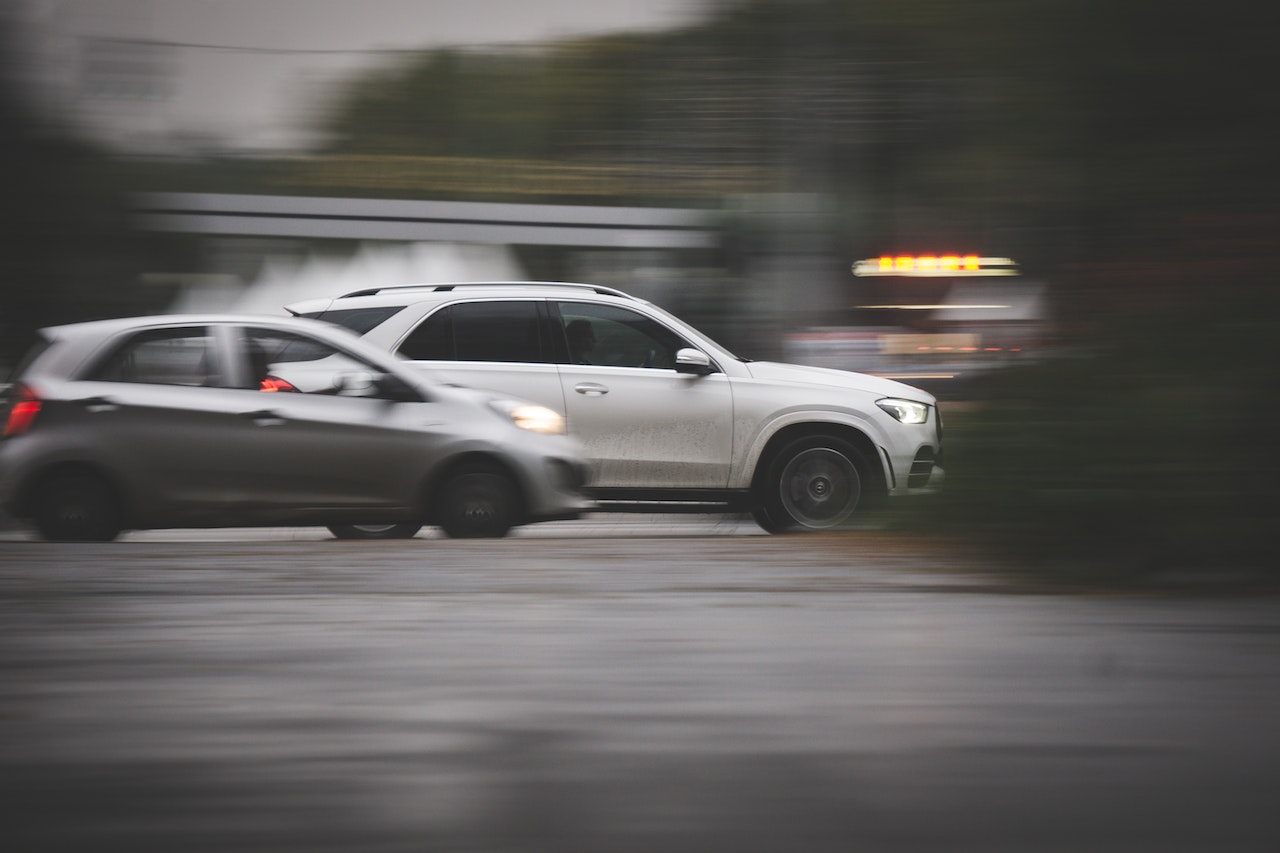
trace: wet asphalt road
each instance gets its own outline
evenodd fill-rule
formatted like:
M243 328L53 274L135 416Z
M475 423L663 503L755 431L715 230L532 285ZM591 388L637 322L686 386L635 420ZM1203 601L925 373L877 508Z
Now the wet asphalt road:
M151 533L106 546L48 545L0 535L0 760L7 850L336 851L1276 851L1280 840L1280 601L1208 597L1050 595L1012 590L981 575L972 557L873 533L771 538L735 521L645 517L546 525L502 541L337 542L310 530Z

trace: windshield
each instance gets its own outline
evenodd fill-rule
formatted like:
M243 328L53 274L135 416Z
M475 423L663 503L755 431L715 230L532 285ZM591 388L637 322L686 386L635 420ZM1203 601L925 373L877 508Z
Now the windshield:
M701 331L689 325L682 320L656 304L645 301L645 305L662 316L669 323L688 336L708 344L726 356L740 362L749 362L753 359L740 357L727 348L717 342Z

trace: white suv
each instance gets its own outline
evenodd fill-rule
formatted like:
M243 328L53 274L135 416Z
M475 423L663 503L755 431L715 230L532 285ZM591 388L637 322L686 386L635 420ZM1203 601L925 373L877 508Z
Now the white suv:
M941 484L941 420L934 396L902 383L859 373L741 359L657 306L609 287L555 282L489 282L411 285L367 290L289 305L290 313L340 324L444 380L530 399L562 413L593 464L591 493L601 509L665 511L747 511L767 531L834 528L890 497L933 491Z

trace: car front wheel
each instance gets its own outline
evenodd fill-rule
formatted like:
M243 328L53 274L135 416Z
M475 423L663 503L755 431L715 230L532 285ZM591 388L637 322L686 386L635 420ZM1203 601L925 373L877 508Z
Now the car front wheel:
M420 524L405 523L407 524L375 524L331 525L328 529L337 539L356 540L405 539L414 537L421 528Z
M810 436L793 441L774 457L767 470L752 515L762 528L771 533L793 530L822 530L835 528L847 523L866 502L870 482L867 464L859 450L835 436Z
M517 520L519 498L516 487L508 475L492 468L477 468L464 471L451 477L440 491L437 503L437 521L446 534L453 538L499 538L505 536Z

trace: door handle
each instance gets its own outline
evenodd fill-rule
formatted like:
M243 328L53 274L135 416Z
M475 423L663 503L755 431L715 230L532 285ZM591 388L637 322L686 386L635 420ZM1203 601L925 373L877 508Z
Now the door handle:
M242 413L241 416L250 420L256 425L261 427L282 425L287 421L275 411L267 410L260 410L250 412Z
M588 396L603 396L609 392L609 388L602 384L590 382L585 382L574 385L574 389L577 393Z
M96 396L75 401L90 413L99 413L115 411L120 408L120 404L113 399L105 396Z

